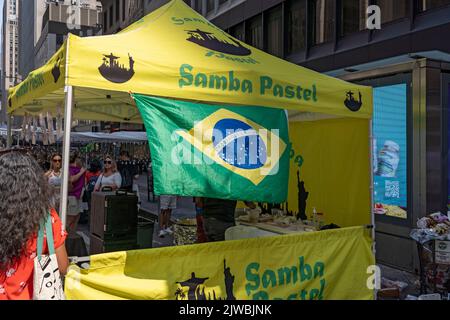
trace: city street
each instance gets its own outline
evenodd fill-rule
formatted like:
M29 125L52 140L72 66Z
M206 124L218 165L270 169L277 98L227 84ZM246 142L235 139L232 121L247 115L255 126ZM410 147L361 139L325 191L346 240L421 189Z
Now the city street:
M2 0L0 43L0 300L183 300L194 301L283 300L450 300L450 40L450 0ZM90 262L81 269L73 268L74 256ZM186 307L177 316L199 314ZM149 188L158 190L159 198L148 192Z

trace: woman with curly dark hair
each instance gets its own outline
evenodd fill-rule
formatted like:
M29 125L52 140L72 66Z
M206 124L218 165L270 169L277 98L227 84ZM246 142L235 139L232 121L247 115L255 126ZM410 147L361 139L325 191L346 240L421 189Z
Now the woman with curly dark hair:
M52 223L54 243L60 273L65 275L68 265L68 259L64 243L67 235L57 214L50 204L51 190L42 170L36 161L30 156L16 150L0 151L0 300L22 300L31 299L33 295L33 280L34 260L37 250L37 235L41 222L45 219L51 219ZM47 242L44 238L43 254L48 254Z

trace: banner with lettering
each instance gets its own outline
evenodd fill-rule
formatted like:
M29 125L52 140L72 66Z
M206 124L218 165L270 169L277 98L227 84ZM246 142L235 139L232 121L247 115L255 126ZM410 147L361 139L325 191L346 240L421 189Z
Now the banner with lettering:
M65 290L68 299L96 300L125 299L154 300L332 300L342 299L363 300L373 299L374 295L369 267L375 264L367 229L361 227L348 228L310 233L183 246L104 254L91 257L90 269L84 271L72 265L66 277Z
M307 112L316 112L341 116L367 119L372 116L372 88L347 82L313 71L271 55L234 38L213 24L181 0L173 0L116 34L104 36L82 37L70 34L66 44L67 54L60 59L56 55L43 69L24 81L25 85L11 89L8 111L18 115L22 108L34 113L33 107L52 108L64 98L63 84L76 87L74 117L80 119L109 121L140 122L139 113L127 95L130 92L155 96L213 103L269 107ZM38 93L47 96L34 102ZM54 83L52 79L56 80L58 87L51 87ZM65 73L64 62L68 68Z

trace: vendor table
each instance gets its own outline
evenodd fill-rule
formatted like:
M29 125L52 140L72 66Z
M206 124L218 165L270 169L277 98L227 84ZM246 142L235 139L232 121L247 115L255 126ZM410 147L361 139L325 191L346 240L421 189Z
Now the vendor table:
M251 238L275 236L292 234L296 234L315 231L312 227L308 226L298 225L294 225L282 227L270 222L262 222L254 223L236 220L237 226L228 229L225 235L225 240L234 240Z
M275 225L276 224L266 223L262 222L256 223L245 222L239 221L239 224L246 226L256 227L256 228L274 233L279 235L282 234L295 234L315 231L312 227L306 227L301 226L295 225L287 227L283 227Z

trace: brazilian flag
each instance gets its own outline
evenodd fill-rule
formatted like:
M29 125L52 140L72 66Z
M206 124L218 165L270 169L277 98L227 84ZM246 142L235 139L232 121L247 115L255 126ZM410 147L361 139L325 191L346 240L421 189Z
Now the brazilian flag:
M142 116L148 135L151 154L155 194L161 195L197 196L202 197L275 203L282 203L286 201L289 175L288 129L287 116L285 110L260 107L210 105L138 95L134 93L133 97Z

